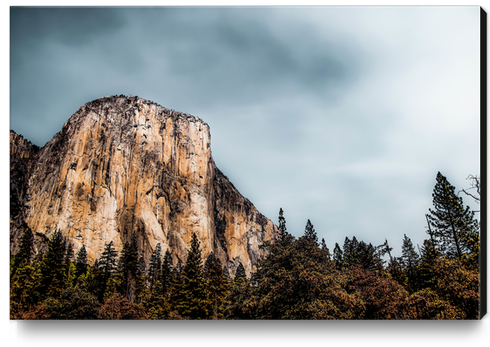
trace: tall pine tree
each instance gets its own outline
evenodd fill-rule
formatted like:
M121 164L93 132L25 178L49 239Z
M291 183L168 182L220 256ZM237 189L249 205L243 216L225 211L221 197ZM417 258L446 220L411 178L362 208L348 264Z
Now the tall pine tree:
M11 275L12 276L14 275L16 270L21 264L26 263L30 263L32 256L34 252L33 245L34 236L30 228L25 223L23 226L23 232L18 252L14 257L14 260Z
M405 235L404 236L402 247L402 268L406 271L408 283L408 290L411 294L416 291L420 288L420 272L419 268L420 262L420 258L414 247L410 238Z
M114 249L113 245L113 241L110 241L110 243L106 245L98 263L98 266L107 277L112 273L116 271L117 258L118 252Z
M318 237L313 225L309 219L308 219L305 227L305 231L304 235L309 239L315 242L315 245L318 241Z
M201 254L200 243L195 233L193 232L191 242L190 249L188 253L186 263L182 272L182 283L177 288L177 309L181 316L191 319L206 319L209 314L206 303L206 297L204 287L204 283L203 268Z
M119 271L122 276L122 293L124 297L131 301L135 301L139 287L139 282L141 282L141 274L139 252L136 235L133 234L132 238L130 243L126 242L123 247L119 264Z
M452 258L462 259L467 254L471 253L473 246L467 241L475 238L473 234L478 233L477 227L477 223L474 218L474 212L470 211L469 207L464 208L462 198L457 196L455 192L455 187L450 184L445 176L438 172L433 193L433 201L434 209L429 209L430 213L428 217L436 239L439 250L442 254Z
M88 262L87 253L86 249L84 245L82 245L77 254L76 261L75 260L76 272L76 276L79 277L79 276L84 274L87 272Z
M286 227L286 221L284 217L284 213L282 208L280 208L279 213L279 217L278 219L279 225L278 227L280 234L281 237L285 235L286 233L287 228Z
M148 270L148 274L150 282L150 290L156 282L160 275L161 268L162 264L161 253L161 248L160 243L158 243L155 248L151 255Z
M206 260L204 268L205 270L205 289L207 294L208 304L209 306L208 311L210 314L210 318L215 319L215 320L223 317L224 303L229 287L229 283L223 272L222 264L219 258L216 258L213 252L211 252Z

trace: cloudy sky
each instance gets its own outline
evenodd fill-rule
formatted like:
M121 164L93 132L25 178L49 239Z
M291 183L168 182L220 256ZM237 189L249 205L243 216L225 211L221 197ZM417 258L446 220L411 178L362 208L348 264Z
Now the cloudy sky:
M213 156L217 165L243 194L265 215L276 223L279 207L284 209L289 233L301 236L309 218L331 250L348 235L379 246L386 237L398 255L404 233L420 245L425 237L425 215L432 204L431 196L437 172L441 171L458 190L469 186L466 176L480 173L479 7L317 7L211 8L10 8L10 128L42 147L81 105L99 97L118 94L132 94L201 118L211 126ZM464 202L477 209L468 198Z

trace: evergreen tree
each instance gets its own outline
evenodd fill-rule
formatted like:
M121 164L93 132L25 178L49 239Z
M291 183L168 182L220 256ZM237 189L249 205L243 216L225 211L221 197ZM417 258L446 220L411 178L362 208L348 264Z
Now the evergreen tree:
M397 257L391 257L388 263L387 269L386 269L393 279L397 281L400 285L406 286L407 284L407 278L405 272L403 271L402 264L402 259Z
M119 270L122 276L122 293L124 297L133 302L137 295L137 285L139 281L140 270L140 266L139 251L137 242L136 235L132 235L131 243L125 243L121 254L121 258L119 264Z
M337 269L339 270L343 269L344 265L343 254L343 252L338 243L336 243L335 246L333 254L333 260Z
M246 274L244 267L241 262L240 262L235 274L234 281L237 281L238 278L243 278L245 280L247 279Z
M165 253L164 258L161 269L161 276L160 280L162 284L162 294L165 294L169 292L172 284L172 260L171 255L168 248L167 249Z
M78 277L86 273L87 272L88 262L86 249L84 245L83 244L79 251L78 251L75 263L76 269L75 274L76 272L76 277Z
M242 301L238 308L233 306L230 312L239 312L240 317L260 319L322 319L333 318L338 314L338 318L356 318L356 312L361 309L360 302L355 293L347 293L342 287L342 282L345 282L345 276L333 269L333 264L329 262L323 262L323 253L318 244L312 238L305 235L296 240L292 239L289 244L277 243L271 245L267 257L258 261L256 266L257 270L253 273L250 286L244 288Z
M66 248L66 240L63 236L60 230L56 230L52 235L48 242L47 251L43 258L41 265L41 293L50 296L58 296L65 285L66 275L64 260L65 260Z
M326 261L330 261L331 259L331 255L329 250L324 239L325 238L322 238L321 243L321 248L322 252L324 255L324 260Z
M433 270L435 266L436 262L438 258L438 253L431 239L425 240L421 250L421 255L419 272L420 276L420 285L422 289L428 287L431 281L434 276Z
M357 249L355 251L358 256L358 263L363 269L373 271L378 271L382 270L382 261L379 256L377 251L377 247L375 247L370 243L368 244L361 240L357 245Z
M278 230L279 228L280 235L281 237L285 235L286 233L287 228L286 227L286 221L284 217L282 208L280 208L278 221L279 223Z
M12 319L17 319L19 313L32 309L37 303L43 299L42 294L42 276L40 266L42 262L35 262L32 264L26 262L22 262L15 273L11 278L10 285L10 313Z
M228 292L229 285L228 281L223 272L221 260L215 257L213 252L211 252L206 261L204 266L205 272L205 286L208 302L208 312L210 312L210 318L215 319L223 318L224 302Z
M66 264L70 264L72 261L74 255L73 246L72 242L67 240L66 246L66 250L64 262Z
M348 237L345 238L343 246L343 261L344 265L348 268L352 266L360 264L360 260L358 252L358 249L359 243L355 236L354 235L351 241Z
M34 252L33 245L34 236L30 228L24 223L23 227L23 232L18 252L14 257L14 261L12 269L11 276L15 274L16 269L23 263L30 263Z
M162 265L161 252L161 248L160 243L158 243L155 248L151 255L148 270L148 275L150 279L150 290L156 282L160 274L161 269Z
M309 239L315 242L316 243L318 242L318 238L315 230L310 220L308 218L307 222L304 235Z
M250 298L251 294L251 290L249 285L249 281L247 280L245 270L241 262L240 262L235 273L234 279L231 283L228 295L225 301L225 313L227 319L248 319L255 318L250 315L249 309L244 303Z
M420 258L418 254L415 250L411 240L405 234L404 237L402 247L402 268L406 271L407 275L408 285L408 290L411 294L419 289L419 266Z
M206 319L209 315L207 308L204 287L203 268L201 256L200 243L195 233L193 233L191 241L190 249L188 253L186 263L182 272L182 282L177 288L177 309L181 316L191 319Z
M478 232L477 227L477 223L474 219L474 212L470 211L469 207L464 208L462 198L457 196L454 188L442 174L438 172L433 193L433 201L434 209L429 209L430 213L428 216L430 223L433 227L433 231L438 242L439 252L452 258L462 259L463 255L471 253L471 246L467 240L474 238L474 234Z
M49 297L43 304L43 309L47 316L46 318L54 320L79 320L96 319L100 308L100 304L94 296L78 288L67 288L62 290L59 297Z
M102 271L105 275L107 277L116 270L117 258L118 252L114 249L113 245L113 241L110 241L110 243L106 245L98 263L98 268L102 270Z

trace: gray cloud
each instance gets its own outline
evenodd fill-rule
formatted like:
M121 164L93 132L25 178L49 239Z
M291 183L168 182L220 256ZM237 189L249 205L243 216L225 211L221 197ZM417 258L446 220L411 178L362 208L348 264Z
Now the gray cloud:
M417 243L423 242L424 215L431 204L431 193L438 169L459 189L467 185L466 175L479 172L478 8L425 7L305 8L11 8L11 128L42 146L84 102L106 95L133 94L202 118L211 126L213 155L218 165L239 189L262 212L275 221L280 206L285 210L289 230L298 237L309 217L330 248L353 235L368 242L381 243L386 237L398 251L404 232Z

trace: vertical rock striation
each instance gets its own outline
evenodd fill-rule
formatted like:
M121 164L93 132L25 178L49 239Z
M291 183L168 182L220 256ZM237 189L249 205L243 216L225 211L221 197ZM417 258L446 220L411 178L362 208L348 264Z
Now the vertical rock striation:
M11 137L11 153L30 153L31 162L24 175L28 182L20 195L27 196L21 216L35 233L49 235L58 228L73 241L76 250L84 244L91 260L101 254L106 243L113 241L118 250L135 234L147 260L158 242L164 252L168 247L176 263L185 261L192 233L197 233L205 257L212 252L233 271L240 261L249 273L258 257L263 255L259 247L264 241L275 239L278 231L276 226L256 210L252 203L241 195L215 165L211 153L209 125L197 117L167 109L150 101L135 97L115 96L97 99L84 105L66 122L61 131L38 152L23 149L22 140Z
M10 243L12 247L17 248L21 235L21 228L27 217L27 204L30 199L27 192L29 178L37 159L39 148L18 134L11 130L10 133L10 218Z

